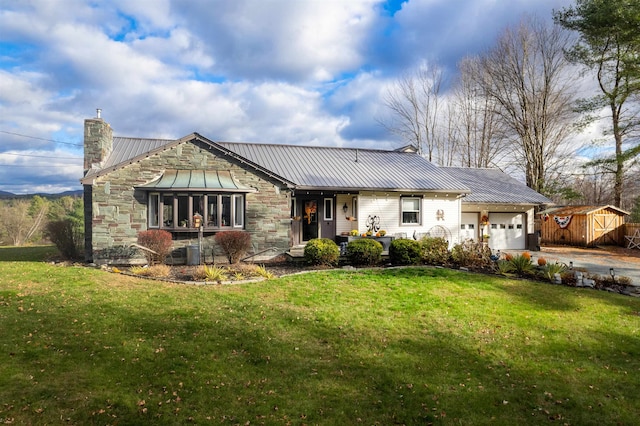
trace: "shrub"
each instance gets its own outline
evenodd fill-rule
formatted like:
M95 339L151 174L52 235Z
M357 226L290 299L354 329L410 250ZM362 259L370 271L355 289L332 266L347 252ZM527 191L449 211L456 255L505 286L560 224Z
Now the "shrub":
M51 242L56 246L63 258L70 260L80 259L82 257L84 241L84 235L82 226L72 219L63 219L58 221L48 222L46 229L46 233Z
M138 244L151 250L156 253L150 252L146 250L142 250L147 261L151 265L162 263L164 263L166 258L170 253L173 245L171 232L162 230L146 230L148 231L143 231L138 234Z
M215 242L220 246L224 253L230 264L238 263L251 247L251 239L249 233L242 231L223 231L217 233L215 236Z
M333 240L326 238L317 238L309 241L304 248L304 257L307 263L311 265L319 265L330 266L337 265L340 254L340 250L337 244Z
M380 263L383 249L382 244L375 240L366 238L352 241L347 246L346 253L352 265L366 265L371 266Z
M520 276L531 275L535 274L535 268L531 260L530 256L518 255L513 257L510 259L506 260L512 267L514 272Z
M422 250L421 245L418 241L407 239L394 239L389 246L389 255L391 263L397 265L410 265L419 264L422 259Z
M448 242L444 238L436 237L425 237L420 240L420 242L422 249L422 259L425 264L436 265L443 265L448 263L450 258L450 253L448 249Z
M130 272L135 275L143 276L148 277L169 277L171 269L168 265L161 264L157 264L152 266L146 267L135 266L130 268Z
M557 273L561 274L565 273L566 269L565 265L557 263L549 263L545 264L542 268L542 273L549 281L554 282L554 275Z
M454 246L451 253L451 257L454 262L461 267L465 267L475 269L481 269L490 268L494 265L491 259L491 250L487 245L471 240L467 240L462 243Z
M203 274L206 281L214 281L220 283L225 280L226 280L227 276L227 271L223 268L215 266L211 266L203 265L201 268Z
M503 275L507 275L514 272L514 270L513 266L510 261L504 260L498 260L496 263L497 273Z

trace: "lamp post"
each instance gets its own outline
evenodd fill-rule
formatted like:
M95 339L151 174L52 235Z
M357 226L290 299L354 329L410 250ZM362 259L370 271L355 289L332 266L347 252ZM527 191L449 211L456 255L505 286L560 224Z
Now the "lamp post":
M615 273L614 268L610 268L609 270L610 276L611 276L613 281L615 281Z

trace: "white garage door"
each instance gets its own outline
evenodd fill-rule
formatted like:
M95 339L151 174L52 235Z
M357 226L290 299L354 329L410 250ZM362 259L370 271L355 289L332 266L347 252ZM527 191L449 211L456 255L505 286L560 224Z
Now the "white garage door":
M526 247L526 232L523 213L490 213L489 216L490 227L489 232L490 236L489 245L492 250L524 250Z
M478 224L478 213L461 213L460 240L463 241L470 239L478 241L478 231L479 233Z

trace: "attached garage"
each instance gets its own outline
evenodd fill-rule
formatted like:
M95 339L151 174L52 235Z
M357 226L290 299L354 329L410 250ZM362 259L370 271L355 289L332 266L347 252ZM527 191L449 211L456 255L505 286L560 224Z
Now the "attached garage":
M478 240L479 238L478 231L479 233L479 214L474 212L469 213L461 213L460 237L461 241L468 240Z
M534 236L534 217L535 209L543 205L553 204L551 200L497 169L476 168L445 167L447 172L471 189L471 193L463 197L460 221L460 240L470 239L481 240L483 235L489 236L488 245L493 250L522 250L527 249L529 235ZM536 243L535 248L528 248L533 251L540 245Z
M623 242L624 226L624 217L630 213L616 207L608 205L604 206L595 206L583 205L581 206L570 206L548 209L541 212L541 235L543 244L561 244L577 246L593 247L599 245L619 245Z
M500 213L492 212L488 214L489 220L490 236L489 247L493 249L500 249L523 250L526 248L526 226L525 213Z

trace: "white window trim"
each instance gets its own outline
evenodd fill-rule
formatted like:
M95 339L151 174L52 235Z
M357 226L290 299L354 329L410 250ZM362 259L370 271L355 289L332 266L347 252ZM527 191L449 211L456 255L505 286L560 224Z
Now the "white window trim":
M412 196L414 197L400 197L400 226L422 226L422 214L423 212L422 197ZM417 212L418 222L416 223L408 222L404 222L404 212L405 214L403 200L411 200L413 199L418 200L418 208ZM413 210L406 212L415 212Z
M324 221L332 221L334 220L333 215L334 206L334 202L333 198L324 198L323 203L323 211ZM327 209L327 203L328 201L330 205L330 209Z

